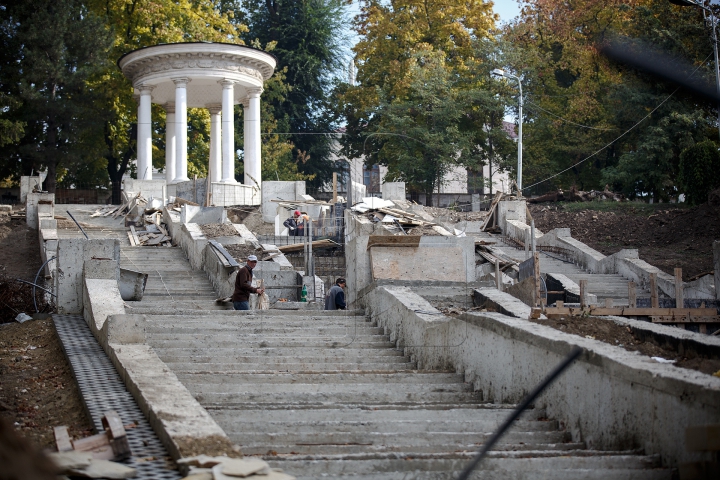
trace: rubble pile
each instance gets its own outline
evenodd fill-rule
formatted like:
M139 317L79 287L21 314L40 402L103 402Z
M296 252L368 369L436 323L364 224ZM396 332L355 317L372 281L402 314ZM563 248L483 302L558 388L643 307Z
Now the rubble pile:
M222 456L213 456L199 455L199 456L183 458L177 461L179 467L187 469L188 473L185 480L231 480L251 477L260 480L296 480L293 476L283 473L281 469L272 468L263 460L259 458L247 457L241 459Z

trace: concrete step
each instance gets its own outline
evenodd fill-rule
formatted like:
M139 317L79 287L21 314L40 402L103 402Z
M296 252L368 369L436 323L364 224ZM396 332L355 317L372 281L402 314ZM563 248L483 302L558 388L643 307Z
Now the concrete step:
M359 428L353 431L345 432L326 431L322 428L311 432L283 431L276 432L258 431L226 431L229 437L243 447L259 447L278 444L287 445L314 445L318 446L351 444L367 446L391 446L394 451L412 452L416 447L428 451L428 447L435 446L435 451L476 450L492 436L492 432L474 431L436 431L432 430L409 432L404 431L384 432L369 431ZM569 433L556 431L517 431L513 430L506 433L498 443L506 445L521 445L527 449L535 445L561 444L570 440Z
M261 348L324 348L333 349L342 348L351 344L356 348L370 348L375 349L396 347L394 343L383 339L346 337L307 337L303 338L277 337L266 335L254 335L250 338L219 340L220 344L213 344L217 337L211 337L207 340L200 338L182 338L171 340L154 340L151 334L147 341L155 348L171 347L188 349L197 348L229 348L235 345L244 347Z
M205 348L187 349L174 346L159 346L153 347L166 362L173 362L177 361L198 363L231 364L260 361L259 363L273 362L282 363L294 363L300 361L312 360L319 363L340 361L351 362L361 362L378 358L391 362L407 362L408 360L400 350L383 348L369 350L353 345L347 347L334 349L322 348L285 349L281 348L265 348L243 345L238 347L216 348L209 350Z
M399 371L415 370L415 365L407 361L392 363L384 360L375 362L364 358L362 362L352 363L313 363L313 359L303 363L301 358L292 363L268 362L263 362L259 360L255 363L241 363L236 365L224 364L218 364L174 363L165 361L177 375L202 372L215 374L224 373L242 373L251 372L256 374L293 372L306 373L333 373L357 373L362 372L385 373L393 373Z
M227 388L228 391L214 391L207 385L193 385L187 386L190 391L200 403L223 404L236 406L245 405L249 407L272 404L276 405L285 404L304 404L308 405L328 403L333 404L350 404L354 406L357 402L379 404L399 404L418 403L427 404L468 403L477 402L479 398L475 392L464 392L459 389L451 389L444 385L431 392L427 385L419 388L411 388L407 385L398 386L391 390L379 391L375 388L360 388L357 384L354 388L332 389L323 389L321 384L315 392L310 389L284 389L280 388L272 389L266 388L262 385L242 386L246 390L238 392L239 388Z
M672 470L660 469L658 459L652 456L613 454L604 454L597 452L571 455L563 451L553 451L526 452L499 452L495 451L480 464L471 478L487 480L526 479L569 480L586 479L639 480L652 479L663 480L672 478ZM370 455L360 456L330 456L317 458L267 457L272 467L281 468L300 479L321 478L363 478L380 480L409 478L418 479L455 479L469 461L473 453L457 454L455 459L432 455L406 455L395 453L389 455L395 458L374 458Z
M239 335L244 338L251 333L257 335L263 334L275 336L294 335L300 334L304 336L378 336L383 335L384 328L370 326L365 323L361 325L304 327L296 325L277 325L273 323L243 326L227 325L217 325L202 329L195 326L148 326L147 331L157 339L170 336L195 335L202 333L207 336L218 336Z
M251 373L225 374L182 374L177 376L182 380L186 380L206 385L249 384L256 384L271 385L278 384L286 386L300 384L308 385L317 384L342 385L353 384L440 384L465 385L460 374L450 373L430 373L413 371L415 372L391 373L302 373L288 374L283 373L273 374Z

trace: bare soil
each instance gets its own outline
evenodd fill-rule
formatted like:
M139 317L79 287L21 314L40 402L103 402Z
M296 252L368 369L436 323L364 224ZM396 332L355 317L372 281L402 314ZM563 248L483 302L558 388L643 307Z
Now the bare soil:
M536 227L545 232L558 228L570 228L572 236L608 256L622 249L638 248L641 259L674 276L674 268L679 267L683 269L683 279L687 281L696 276L713 271L712 241L720 238L720 207L706 204L690 208L670 205L640 205L627 202L610 205L606 202L589 202L585 204L547 204L529 205Z
M257 250L251 245L246 245L235 244L231 245L224 245L224 247L237 262L241 265L245 264L249 255L254 255L259 256L263 253L261 249Z
M229 208L227 211L228 217L232 223L243 224L253 233L257 235L273 235L275 232L274 224L264 222L262 218L262 214L260 205L255 207L241 207Z
M543 320L530 320L530 321L551 327L564 332L602 341L609 344L621 347L629 351L635 351L650 357L658 357L670 360L675 360L675 365L680 367L699 371L706 374L720 376L720 358L705 358L699 357L691 358L683 357L677 350L664 346L660 346L651 341L645 341L636 337L630 328L616 323L611 320L598 317L562 317L562 318Z
M204 224L200 225L200 229L207 238L212 238L224 236L239 236L238 232L232 225L228 224Z
M42 448L50 447L54 444L53 427L65 425L69 427L70 435L76 438L92 434L92 424L87 417L74 379L51 320L29 320L22 324L14 322L0 325L0 417L10 422L19 434L27 438L35 445ZM12 220L7 216L0 216L0 271L11 277L33 280L41 263L37 231L26 226L25 220ZM30 315L33 311L30 303L24 311Z

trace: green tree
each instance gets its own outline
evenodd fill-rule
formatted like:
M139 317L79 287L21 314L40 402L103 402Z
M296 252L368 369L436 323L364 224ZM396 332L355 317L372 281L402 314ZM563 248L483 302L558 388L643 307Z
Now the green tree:
M9 55L14 56L14 66L6 64L1 73L6 94L12 96L15 105L8 106L16 126L20 123L26 125L23 136L15 135L14 142L3 150L4 162L22 162L24 169L46 167L48 173L44 188L54 193L56 182L56 173L60 167L67 169L85 158L81 140L93 135L89 131L97 127L97 118L91 113L96 92L85 84L89 78L104 67L107 51L111 44L111 35L101 19L89 12L83 3L77 0L36 1L5 5L2 11L5 25L12 24L12 28L3 29L5 43L17 46Z
M247 42L257 45L273 44L272 53L278 57L278 70L283 71L289 88L276 96L263 95L263 102L272 105L272 116L276 121L276 131L292 133L287 139L292 143L294 162L300 172L315 185L320 185L328 180L333 168L331 161L332 145L329 136L313 134L331 132L337 127L332 115L331 94L334 83L334 74L342 69L342 52L345 41L343 31L345 27L345 8L349 1L345 0L250 0L244 3L244 18L250 30L242 36ZM282 162L289 168L287 158ZM278 158L269 163L277 163Z
M707 140L683 150L680 156L679 173L678 181L686 197L686 201L691 205L701 204L708 200L708 194L714 189L720 187L720 153L717 146L714 142Z

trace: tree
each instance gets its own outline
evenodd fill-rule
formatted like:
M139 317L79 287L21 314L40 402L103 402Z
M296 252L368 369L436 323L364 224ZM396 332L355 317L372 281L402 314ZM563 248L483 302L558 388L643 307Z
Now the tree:
M691 205L696 205L708 201L708 194L714 189L720 187L720 177L718 173L720 169L720 153L717 146L714 142L707 140L683 150L680 156L679 175L678 181L686 197L686 201Z
M289 88L280 95L273 97L263 94L264 102L273 106L272 113L279 132L293 133L285 138L292 143L295 164L300 172L315 185L320 185L327 181L333 168L331 161L331 139L325 134L337 128L332 116L331 95L334 82L333 75L342 69L342 48L345 41L343 33L346 0L251 0L244 3L244 18L250 30L242 36L247 42L257 45L273 45L272 53L278 57L278 70L283 71Z
M527 119L525 132L525 186L544 182L526 193L538 193L538 189L575 185L582 189L602 188L606 182L630 196L649 195L658 200L677 194L676 178L680 152L689 145L706 137L712 122L711 105L691 98L675 85L671 85L631 68L611 62L601 54L601 48L613 39L622 38L644 50L650 45L667 53L689 59L699 67L696 76L711 74L705 61L712 50L698 9L681 9L666 1L644 0L573 0L529 0L526 4L519 21L504 31L505 42L514 47L505 51L504 60L508 66L521 74L526 95Z
M91 105L96 92L87 87L86 81L103 67L112 40L102 20L88 11L84 4L77 0L35 1L4 6L3 13L5 26L12 24L12 28L3 29L5 43L17 47L10 52L15 61L13 66L6 63L2 71L4 94L12 96L14 103L8 109L14 118L16 135L8 139L13 143L3 152L4 162L21 162L38 169L46 165L48 173L44 188L54 193L56 182L56 172L61 165L67 168L84 157L80 139L89 136L88 131L97 127L96 118L91 113ZM21 138L17 127L21 124L27 125Z
M389 178L406 180L412 189L428 193L437 189L449 168L455 165L477 168L490 156L503 150L492 148L503 142L497 134L502 124L491 122L492 114L497 118L502 118L502 106L494 97L498 86L490 83L488 59L497 53L490 34L495 20L490 4L480 0L468 1L399 0L388 3L376 0L363 1L361 13L355 20L357 31L363 36L354 49L358 71L358 86L348 85L338 91L340 110L347 121L347 135L343 142L343 152L349 159L364 156L367 164L382 163L388 166Z

